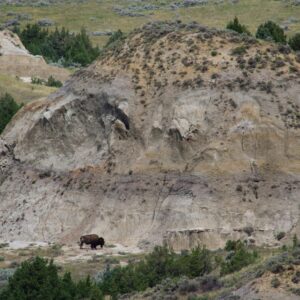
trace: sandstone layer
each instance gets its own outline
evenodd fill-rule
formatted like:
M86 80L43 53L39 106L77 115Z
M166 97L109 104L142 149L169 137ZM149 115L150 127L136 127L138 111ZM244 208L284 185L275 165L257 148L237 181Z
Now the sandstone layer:
M283 231L288 236L300 232L299 214L300 210L300 78L300 59L286 47L259 41L227 31L214 30L196 24L166 23L153 23L134 31L128 37L113 44L100 59L89 67L77 73L56 93L44 100L29 104L22 109L4 131L1 144L0 207L1 239L37 240L75 242L81 234L97 233L109 242L145 248L165 242L178 250L205 243L210 249L223 246L227 239L243 238L256 245L278 245L276 234Z

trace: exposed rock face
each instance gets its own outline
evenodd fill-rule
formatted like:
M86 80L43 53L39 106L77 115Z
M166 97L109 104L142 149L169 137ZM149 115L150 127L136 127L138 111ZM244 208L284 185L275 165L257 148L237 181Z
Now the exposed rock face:
M42 56L34 56L29 53L25 48L20 40L17 35L12 32L8 30L0 31L0 73L18 76L23 77L36 77L46 79L51 75L60 80L65 81L69 76L69 72L65 69L52 66L48 65L45 61Z
M75 74L59 92L42 101L32 103L23 108L5 130L3 137L8 149L1 157L2 172L0 191L0 220L2 227L0 238L76 241L81 234L96 233L104 237L108 243L115 242L144 247L165 241L179 249L191 246L200 241L212 248L223 246L227 238L246 238L250 243L274 245L278 242L273 235L278 232L300 233L299 221L300 187L300 119L299 108L300 102L299 59L288 49L260 42L228 32L210 30L196 24L155 23L135 31L126 40L110 50L99 60L88 68Z

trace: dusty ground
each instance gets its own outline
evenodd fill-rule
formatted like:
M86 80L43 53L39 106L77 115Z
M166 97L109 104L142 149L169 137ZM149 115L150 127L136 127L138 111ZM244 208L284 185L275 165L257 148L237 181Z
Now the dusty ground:
M0 243L0 256L1 260L0 265L0 269L7 268L15 268L23 261L35 256L41 256L45 258L52 259L59 266L62 273L68 271L70 271L75 279L85 278L87 275L94 276L99 272L103 271L109 266L119 265L123 266L127 264L128 260L137 259L143 255L140 249L127 247L119 244L113 244L105 245L103 249L91 250L86 244L81 250L78 244L68 245L50 244L43 242L28 242L15 241L7 243Z

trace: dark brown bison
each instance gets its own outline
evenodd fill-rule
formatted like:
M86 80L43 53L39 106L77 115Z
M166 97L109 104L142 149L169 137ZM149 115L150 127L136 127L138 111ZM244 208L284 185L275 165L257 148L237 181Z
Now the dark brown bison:
M85 235L80 237L80 249L82 249L83 244L91 245L91 249L97 249L97 246L100 245L102 249L105 243L104 239L95 234L91 234L89 235Z

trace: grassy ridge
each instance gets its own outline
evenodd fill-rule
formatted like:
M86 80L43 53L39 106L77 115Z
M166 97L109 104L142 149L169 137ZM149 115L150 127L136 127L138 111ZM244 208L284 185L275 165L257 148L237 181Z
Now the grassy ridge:
M37 85L33 84L25 83L21 80L13 76L5 75L0 73L0 92L1 92L0 96L6 93L9 93L15 99L17 103L27 103L31 101L39 99L48 95L56 90L56 88L49 87L42 85Z
M122 29L125 33L136 27L153 20L173 20L179 17L185 22L196 21L202 24L223 29L234 16L238 16L240 21L248 27L253 34L258 26L267 20L272 20L280 24L291 16L296 18L300 16L300 6L285 5L284 1L272 0L241 0L236 4L231 4L227 2L218 5L212 4L172 10L164 8L170 3L175 1L168 0L154 1L154 0L146 2L156 5L160 3L164 4L160 10L148 11L141 11L146 16L138 17L134 17L120 16L113 11L113 7L126 7L138 3L133 1L109 0L104 0L100 3L94 0L89 0L85 3L63 4L44 7L29 7L1 6L0 22L13 18L6 16L7 12L26 13L32 16L31 22L35 22L40 19L47 18L51 19L56 22L56 26L64 26L68 28L72 31L79 31L82 26L85 26L89 32ZM300 30L300 21L289 25L290 30L286 34L291 35ZM94 37L91 38L95 44L102 46L108 37ZM23 21L23 25L28 21Z

